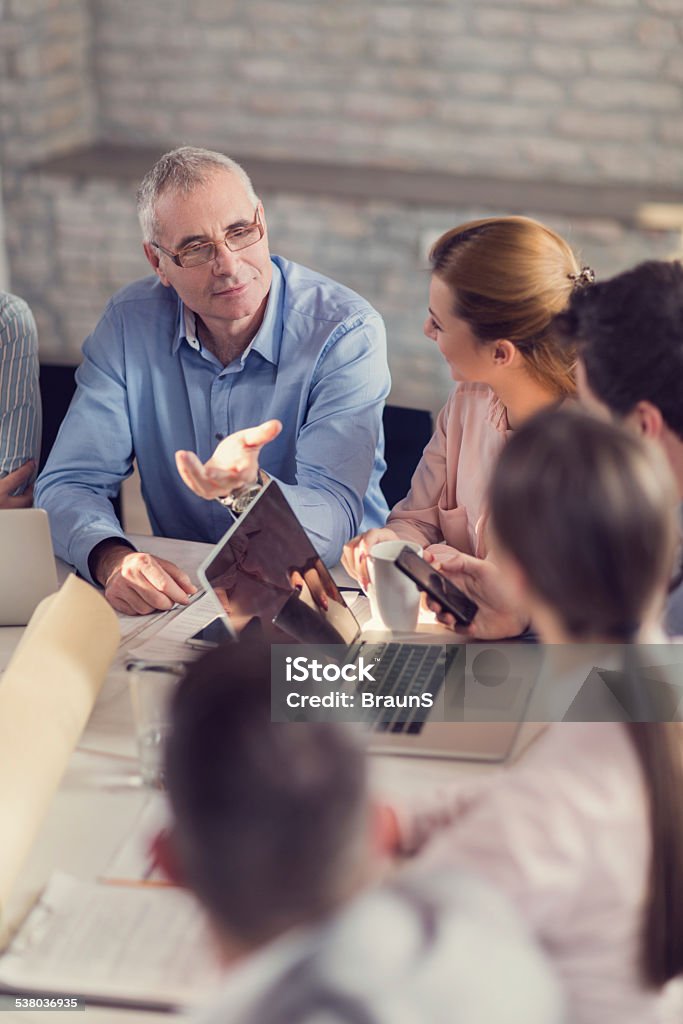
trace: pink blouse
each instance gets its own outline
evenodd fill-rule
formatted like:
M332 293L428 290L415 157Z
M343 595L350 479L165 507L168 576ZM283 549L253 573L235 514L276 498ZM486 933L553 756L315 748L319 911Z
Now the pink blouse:
M550 955L564 983L573 1024L659 1024L683 1021L683 993L678 978L661 992L646 989L639 977L639 959L651 850L647 793L638 757L623 725L616 723L561 723L552 725L518 763L495 777L431 793L413 807L397 808L404 850L425 844L421 857L430 866L459 864L481 874L510 897Z
M487 554L486 527L488 515L486 498L489 482L497 457L511 434L504 405L487 385L479 383L461 383L456 387L438 416L435 432L427 446L413 476L409 494L393 508L386 524L402 539L415 541L425 548L443 544L482 558Z

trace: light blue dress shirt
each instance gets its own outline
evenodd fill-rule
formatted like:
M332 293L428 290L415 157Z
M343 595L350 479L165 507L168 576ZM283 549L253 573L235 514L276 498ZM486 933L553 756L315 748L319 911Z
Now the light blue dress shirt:
M88 557L95 545L108 538L124 536L110 503L137 458L149 518L155 535L215 543L233 521L227 508L192 494L178 475L173 454L180 448L194 451L206 462L223 436L272 418L282 420L283 432L260 452L260 464L278 483L326 564L337 563L344 543L361 530L384 523L388 510L378 484L385 468L383 456L382 409L390 386L383 319L363 298L336 282L274 255L272 284L262 325L245 353L225 367L187 331L185 309L176 292L151 276L128 286L110 300L97 327L83 345L84 359L76 374L78 388L36 489L36 504L48 511L56 553L89 579Z

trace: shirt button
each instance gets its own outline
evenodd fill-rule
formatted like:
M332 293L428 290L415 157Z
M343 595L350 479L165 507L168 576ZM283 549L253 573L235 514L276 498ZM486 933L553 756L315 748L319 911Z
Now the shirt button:
M224 439L225 435L219 432L218 431L215 435L215 439L218 441L222 441Z

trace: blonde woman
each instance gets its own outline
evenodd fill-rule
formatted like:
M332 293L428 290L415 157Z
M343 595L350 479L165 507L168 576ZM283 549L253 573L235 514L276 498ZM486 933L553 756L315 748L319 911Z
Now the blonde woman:
M442 558L454 548L483 558L488 554L486 491L495 460L513 431L531 415L574 394L574 353L556 344L549 327L554 316L565 308L573 289L593 278L589 268L580 268L570 246L551 229L526 217L499 217L469 222L447 232L436 242L430 254L432 273L425 333L438 346L457 385L438 417L436 430L416 470L408 495L394 507L383 530L371 530L349 542L342 557L346 569L366 587L368 580L366 560L370 548L380 540L403 539L415 541Z

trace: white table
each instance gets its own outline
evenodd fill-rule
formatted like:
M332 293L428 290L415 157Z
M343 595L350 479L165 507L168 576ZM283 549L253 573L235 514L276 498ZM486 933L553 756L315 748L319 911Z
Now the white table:
M94 879L104 871L149 799L149 793L135 784L137 767L132 716L125 670L120 657L108 675L92 714L41 828L6 909L5 921L19 922L53 870L61 869L81 878ZM417 777L426 785L454 778L454 774L486 771L486 767L444 761L384 757L373 759L372 772L375 785L380 790L414 784ZM149 537L131 537L140 548L174 561L192 575L211 546ZM21 628L2 628L0 632L0 666L4 668L22 633ZM32 1024L48 1020L47 1013L38 1011L5 1012L2 1024ZM89 1006L88 1014L104 1024L133 1019L130 1012ZM441 626L420 626L420 634L433 642L435 633L445 642L457 642L455 635ZM83 1024L83 1014L65 1012L58 1018L64 1024ZM143 1014L144 1021L169 1020L167 1015ZM60 573L63 579L69 570L62 563Z

